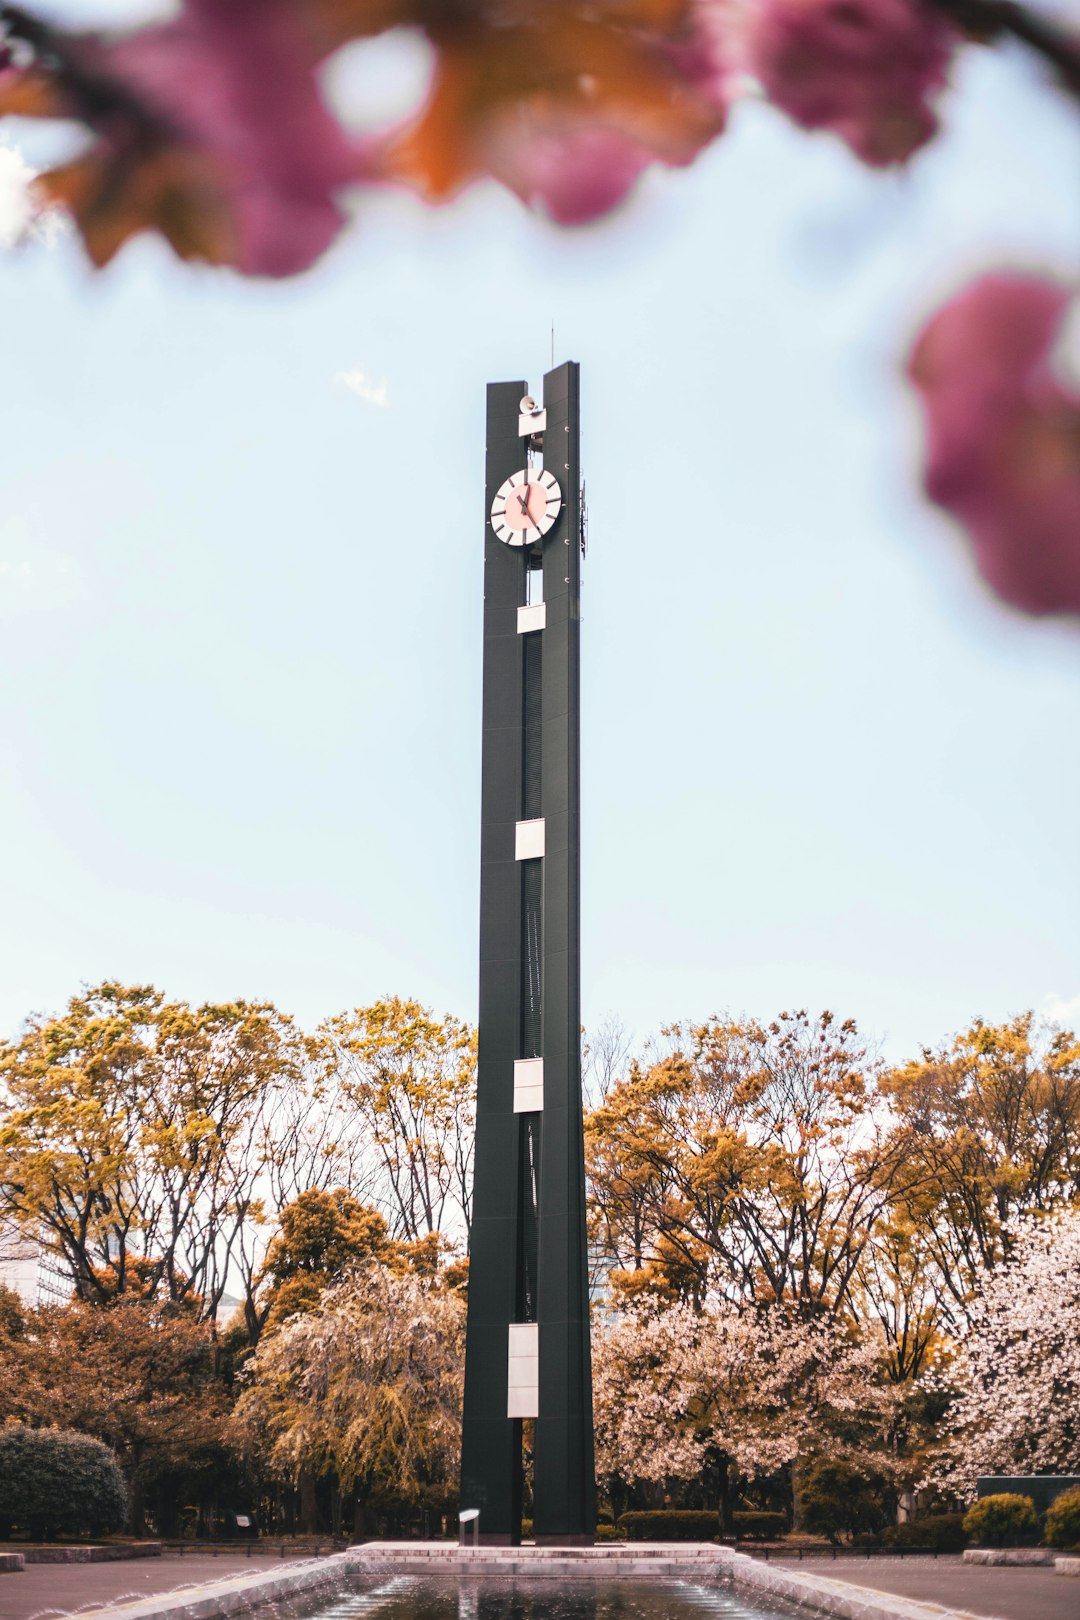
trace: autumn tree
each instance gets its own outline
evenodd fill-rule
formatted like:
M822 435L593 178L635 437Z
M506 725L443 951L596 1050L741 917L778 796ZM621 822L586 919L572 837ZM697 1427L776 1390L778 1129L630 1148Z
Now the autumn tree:
M768 1025L720 1020L669 1029L669 1051L648 1066L635 1065L586 1121L587 1165L603 1243L617 1268L612 1281L635 1292L654 1281L701 1301L711 1288L758 1303L793 1304L803 1310L844 1310L868 1236L886 1203L895 1153L878 1118L875 1073L852 1020L786 1012Z
M230 1254L232 1274L242 1289L244 1324L248 1344L256 1343L264 1321L267 1304L265 1290L267 1245L281 1212L305 1195L348 1189L347 1196L370 1197L379 1179L364 1119L343 1092L340 1079L324 1041L309 1037L305 1042L304 1070L262 1093L242 1150L254 1172L250 1183L259 1195L247 1205L247 1218L238 1224Z
M595 1106L601 1103L613 1086L624 1077L631 1060L634 1044L631 1033L621 1018L614 1014L608 1014L595 1028L583 1029L581 1059L583 1095L587 1106Z
M437 1266L443 1227L460 1243L466 1232L470 1197L475 1040L468 1026L454 1019L434 1020L419 1004L394 1000L338 1019L311 1038L269 1004L233 1003L192 1008L149 987L104 983L73 998L62 1017L33 1020L20 1038L0 1045L0 1210L50 1247L81 1299L104 1302L129 1292L146 1298L195 1299L213 1317L227 1285L241 1290L247 1341L256 1342L267 1307L263 1268L277 1213L303 1195L341 1189L344 1196L381 1205L398 1239L427 1245L412 1261Z
M398 1523L419 1512L447 1512L456 1501L464 1347L464 1304L457 1292L413 1271L400 1274L371 1260L325 1292L315 1311L295 1316L264 1336L248 1368L249 1381L236 1409L234 1428L247 1450L288 1481L329 1476L342 1493L354 1496L357 1534L370 1513L389 1515Z
M940 1292L936 1271L922 1228L901 1212L890 1207L882 1211L870 1231L860 1259L856 1280L849 1294L849 1307L855 1319L880 1329L884 1346L884 1366L890 1381L899 1386L920 1378L941 1340L943 1329L938 1302Z
M466 1232L470 1223L476 1053L475 1031L450 1014L440 1019L418 1002L393 997L329 1020L321 1032L333 1053L343 1093L365 1122L379 1174L374 1190L377 1203L387 1211L393 1236L413 1242L455 1225Z
M305 1043L305 1066L292 1083L267 1090L253 1132L264 1172L267 1206L279 1211L299 1196L311 1190L344 1187L361 1199L371 1196L379 1174L365 1120L344 1089L332 1046L322 1037L308 1037Z
M20 1038L0 1046L0 1197L7 1213L52 1247L82 1299L102 1300L127 1291L132 1264L138 1262L138 1291L161 1292L170 1299L200 1298L211 1315L220 1301L240 1232L260 1214L264 1165L253 1127L268 1095L301 1081L308 1052L306 1043L288 1018L269 1005L238 1002L194 1009L147 986L127 987L108 981L73 998L62 1017L34 1020Z
M956 1329L962 1324L975 1283L1010 1251L1012 1228L1018 1217L1031 1212L1049 1212L1080 1195L1080 1044L1072 1032L1041 1027L1030 1012L996 1026L978 1021L952 1041L886 1073L882 1086L897 1119L892 1135L897 1173L891 1182L891 1221L906 1229L922 1245L924 1277L932 1283L942 1321Z
M159 1530L174 1534L183 1489L203 1498L208 1510L236 1467L224 1428L230 1401L217 1369L213 1330L190 1305L122 1297L107 1305L76 1300L67 1305L28 1309L8 1294L0 1314L0 1422L10 1418L36 1426L57 1424L102 1440L115 1451L129 1485L131 1527L140 1533L148 1506L153 1507Z
M328 1191L316 1188L301 1194L278 1213L278 1231L267 1248L260 1299L260 1316L267 1327L272 1329L293 1315L308 1313L316 1309L326 1289L369 1259L405 1271L407 1248L390 1239L386 1219L377 1209L363 1205L342 1187Z

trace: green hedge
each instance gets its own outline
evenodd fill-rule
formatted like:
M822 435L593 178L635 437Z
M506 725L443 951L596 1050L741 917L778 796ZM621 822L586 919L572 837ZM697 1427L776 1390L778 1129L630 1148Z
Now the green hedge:
M1031 1496L1014 1493L996 1493L978 1499L964 1516L963 1527L971 1539L982 1545L995 1546L1032 1543L1037 1539L1039 1530L1039 1516Z
M98 1536L120 1530L125 1523L127 1504L123 1479L113 1452L100 1441L72 1431L36 1429L17 1424L0 1427L0 1535L9 1536L14 1528L21 1530L37 1541L61 1536Z
M1061 1493L1051 1504L1046 1513L1044 1523L1044 1540L1048 1546L1059 1548L1071 1548L1080 1546L1080 1486Z
M763 1540L780 1539L787 1533L787 1519L784 1513L775 1511L755 1510L753 1511L736 1511L732 1513L732 1527L737 1539Z
M964 1528L964 1515L960 1513L945 1513L915 1517L886 1529L882 1538L885 1545L902 1549L906 1547L931 1549L941 1553L960 1552L966 1547L967 1538Z
M678 1541L702 1541L716 1539L720 1529L717 1511L692 1511L658 1510L623 1513L618 1524L629 1540Z
M600 1521L596 1524L595 1537L596 1542L622 1542L625 1538L622 1531L616 1528L612 1523ZM532 1540L534 1531L533 1521L529 1519L522 1519L522 1536L524 1540Z

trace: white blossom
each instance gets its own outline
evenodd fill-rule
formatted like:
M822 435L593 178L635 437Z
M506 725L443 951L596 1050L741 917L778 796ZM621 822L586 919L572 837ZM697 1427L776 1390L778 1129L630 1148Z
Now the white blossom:
M1016 1223L1011 1257L984 1277L970 1314L970 1323L951 1360L936 1367L938 1384L959 1392L944 1424L941 1452L928 1480L964 1499L973 1497L978 1474L1050 1472L1080 1473L1080 1207L1073 1207L1050 1217L1027 1216Z
M682 1303L660 1311L640 1309L598 1327L594 1336L594 1400L598 1473L654 1483L695 1477L709 1449L726 1455L744 1476L764 1475L824 1447L857 1457L862 1449L881 1450L900 1396L881 1377L881 1345L871 1333L857 1339L838 1319L824 1315L807 1318L781 1307L761 1308L718 1299L699 1312Z

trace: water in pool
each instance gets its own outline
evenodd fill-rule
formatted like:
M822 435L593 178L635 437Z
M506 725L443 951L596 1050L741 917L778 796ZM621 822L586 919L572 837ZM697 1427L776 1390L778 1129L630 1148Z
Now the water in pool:
M364 1590L356 1589L334 1597L320 1596L274 1605L275 1620L773 1620L794 1613L790 1608L769 1605L767 1600L744 1598L730 1588L687 1581L655 1582L566 1582L488 1578L434 1578L398 1577Z

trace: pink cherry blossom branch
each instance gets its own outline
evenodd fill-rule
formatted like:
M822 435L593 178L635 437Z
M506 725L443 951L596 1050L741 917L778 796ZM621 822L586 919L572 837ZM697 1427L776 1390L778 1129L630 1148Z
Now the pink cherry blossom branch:
M18 41L32 48L36 60L48 67L61 70L66 86L77 98L80 112L88 116L120 109L137 114L142 122L148 124L153 121L146 105L120 82L86 71L63 50L62 36L47 23L33 16L21 7L0 3L0 44L4 36Z
M989 41L1009 36L1027 45L1051 65L1065 87L1080 99L1080 39L1068 30L1015 0L927 0L931 6L942 13L962 31L977 39ZM19 6L0 3L0 27L41 51L55 44L55 37L49 25Z

